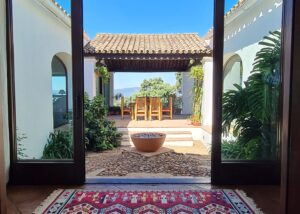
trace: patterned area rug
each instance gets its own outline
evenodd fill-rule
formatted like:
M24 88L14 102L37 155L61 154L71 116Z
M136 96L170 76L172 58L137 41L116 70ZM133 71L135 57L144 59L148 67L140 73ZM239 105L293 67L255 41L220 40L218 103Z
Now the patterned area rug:
M253 201L247 197L242 191L225 189L221 190L201 190L195 191L193 190L181 191L101 191L81 190L67 189L65 190L57 190L54 192L35 210L34 214L56 214L60 213L67 214L85 214L89 213L94 214L104 214L108 213L119 214L160 214L164 213L169 214L175 213L186 214L194 214L198 213L211 214L242 214L263 213L258 209L257 209Z

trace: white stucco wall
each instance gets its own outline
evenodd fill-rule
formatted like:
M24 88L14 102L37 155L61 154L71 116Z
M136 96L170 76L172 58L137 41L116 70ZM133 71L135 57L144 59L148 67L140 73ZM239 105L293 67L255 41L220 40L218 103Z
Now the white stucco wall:
M16 118L17 127L19 135L24 134L28 137L21 142L26 149L25 153L31 158L40 158L49 134L53 130L52 78L51 63L53 56L58 54L66 66L69 74L71 71L71 39L70 18L66 16L54 5L52 1L34 0L27 0L21 1L17 0L13 0L14 40L15 68ZM69 77L69 82L73 79ZM52 13L57 11L57 14Z
M235 84L239 84L240 86L241 80L243 77L242 72L241 72L243 68L242 63L241 61L235 61L239 58L236 54L235 56L229 59L228 61L229 63L224 66L224 73L223 71L224 76L223 87L223 91L225 92L229 90L233 90L236 89L234 85ZM230 70L227 70L227 67L230 67ZM230 62L234 61L234 63L232 63Z
M203 88L203 93L202 106L201 113L202 117L202 121L201 121L203 126L208 126L212 125L212 113L213 105L212 107L213 87L213 61L212 57L204 57L202 61L204 71Z
M95 58L93 57L85 57L84 60L84 87L85 91L89 96L90 100L91 99L95 96L96 96L96 80L97 76L95 72L96 62L97 62Z
M268 35L270 31L281 30L282 6L282 0L248 0L243 7L238 10L227 18L225 19L224 40L224 65L229 58L235 54L237 54L241 57L243 66L243 81L247 80L248 77L252 69L252 65L256 54L261 48L258 44L259 40L260 42L264 36Z
M4 187L5 189L5 184L3 187L3 178L7 183L8 181L10 161L9 138L9 133L8 110L8 105L7 100L8 102L7 91L7 63L6 48L0 48L0 162L1 160L0 169L0 176L1 188ZM0 47L6 47L6 33L5 0L0 0Z
M192 90L194 84L194 80L190 77L190 73L189 71L187 72L182 72L182 114L191 114L192 112L192 105L193 101Z

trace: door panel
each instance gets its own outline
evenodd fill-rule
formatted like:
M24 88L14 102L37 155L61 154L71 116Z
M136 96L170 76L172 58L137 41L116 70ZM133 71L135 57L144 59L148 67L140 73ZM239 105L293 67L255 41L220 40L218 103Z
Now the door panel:
M213 183L234 184L264 184L279 183L280 171L280 140L281 112L281 81L282 77L281 60L281 44L282 1L269 0L265 1L241 1L235 5L230 0L216 1L215 19L219 20L215 24L215 42L214 99L217 110L214 117L213 140ZM223 50L221 55L219 50Z
M11 110L10 114L11 144L11 167L10 182L20 184L80 183L84 182L84 154L83 131L83 70L82 47L82 1L61 1L62 6L52 1L29 1L7 0L8 26L9 61L10 99Z

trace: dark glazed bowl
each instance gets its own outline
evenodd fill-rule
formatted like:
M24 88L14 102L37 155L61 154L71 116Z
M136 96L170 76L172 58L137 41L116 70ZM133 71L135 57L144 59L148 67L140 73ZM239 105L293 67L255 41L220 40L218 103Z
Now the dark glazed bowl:
M145 152L154 152L158 150L163 144L165 140L167 134L155 132L143 132L145 133L140 133L132 134L131 137L133 143L135 147L138 151Z

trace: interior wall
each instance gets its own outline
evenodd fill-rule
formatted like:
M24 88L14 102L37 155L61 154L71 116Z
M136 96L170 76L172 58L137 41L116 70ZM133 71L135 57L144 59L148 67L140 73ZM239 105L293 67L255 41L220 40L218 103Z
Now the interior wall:
M7 74L6 52L6 48L1 48L0 51L0 198L1 206L0 212L4 213L5 205L4 203L6 195L6 183L8 182L9 162L9 133L8 120L7 91L7 78L6 74ZM5 0L0 0L0 47L6 47L6 29L5 4Z

